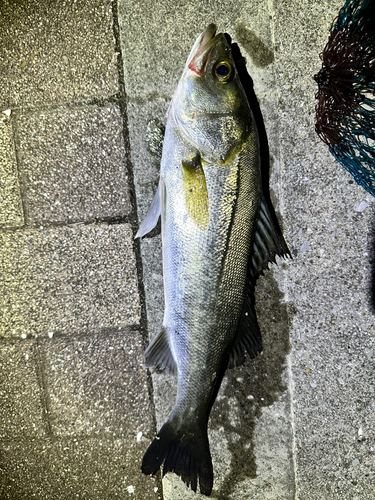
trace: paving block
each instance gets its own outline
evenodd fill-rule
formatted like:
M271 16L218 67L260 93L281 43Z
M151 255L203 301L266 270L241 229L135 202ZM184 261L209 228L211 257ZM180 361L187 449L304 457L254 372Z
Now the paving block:
M49 431L46 419L46 407L44 403L44 393L39 370L35 343L33 339L11 343L4 343L0 345L0 441L28 437L45 437Z
M122 437L126 435L141 439L142 435L151 437L154 430L147 385L146 371L142 369L144 345L138 331L125 331L111 334L106 333L83 336L73 339L60 338L42 340L39 347L44 361L44 369L49 401L49 415L53 434L62 437L66 436L103 435Z
M375 206L374 199L353 182L352 178L333 158L314 131L317 86L312 77L321 67L319 56L328 39L330 25L344 2L339 1L307 3L282 1L274 2L275 42L279 50L275 71L279 95L278 102L280 126L281 162L285 232L295 257L288 267L285 298L295 309L291 334L291 363L295 450L297 499L369 499L374 497L374 470L375 436L373 422L375 414L374 395L375 386L374 367L374 343L375 321L372 287L373 276L374 214Z
M119 0L118 7L121 44L124 62L124 71L128 98L149 99L171 97L180 78L188 56L195 40L209 23L217 23L218 31L226 31L233 37L234 41L245 42L242 46L254 66L266 67L273 57L268 55L272 46L268 8L267 3L259 1L239 3L235 0L231 0L210 5L203 2L198 3L191 1L172 5L169 0L160 1L157 5L150 1L135 4L130 0ZM221 14L218 18L218 8Z
M8 114L1 114L0 117L0 226L9 227L15 227L23 225L23 211L18 179L17 165L13 140L13 132L10 120Z
M52 2L45 0L34 2L13 2L5 0L0 5L0 38L2 42L0 49L0 108L44 106L48 104L56 104L68 101L107 97L118 92L117 58L113 30L112 3L110 0L98 0L91 2L80 0L69 2Z
M108 104L102 107L88 106L73 108L60 108L21 114L17 121L19 148L20 173L22 177L28 224L70 223L85 220L112 218L122 218L131 212L127 171L125 164L125 152L122 131L122 119L117 105Z
M228 372L213 409L209 423L209 434L215 478L212 498L228 499L247 498L275 498L289 500L294 498L294 473L292 451L291 404L288 386L287 357L290 349L289 342L290 319L283 295L284 286L283 269L266 273L264 280L259 282L256 293L259 319L265 344L264 355L256 360L248 360L244 366ZM208 24L216 19L209 7L201 5L202 15L197 19L195 15L197 5L189 2L177 8L180 22L175 23L168 15L169 2L160 2L152 11L153 20L148 20L151 29L145 32L136 16L137 10L131 10L129 2L119 2L119 17L128 97L128 125L140 223L147 211L157 187L159 165L147 150L146 133L148 121L156 118L163 121L168 104L168 96L173 93L195 38ZM247 3L242 6L231 2L226 4L217 29L229 32L239 44L248 61L249 72L254 79L255 90L267 112L267 122L272 125L274 165L273 190L278 193L278 162L279 149L275 102L273 92L267 91L267 80L274 81L272 70L272 38L267 5L262 2ZM157 229L141 240L144 282L150 338L157 332L162 321L164 308L161 251L161 240ZM176 381L167 375L153 374L153 382L156 417L158 428L164 423L173 407L176 393ZM164 499L201 498L185 487L181 480L171 473L163 479ZM252 47L248 40L257 40L258 48ZM129 34L125 27L130 24L135 28ZM171 23L166 23L160 19L170 19ZM240 17L242 24L236 23Z
M76 225L38 230L20 230L0 235L1 260L0 285L0 310L2 314L0 333L2 337L65 334L96 332L105 329L121 329L127 326L139 324L140 314L135 258L133 253L132 232L129 224Z
M161 500L161 490L154 478L144 476L140 471L141 459L146 447L145 442L138 442L133 436L122 439L111 439L101 436L96 438L76 438L57 440L23 440L22 442L0 443L0 497L5 500L28 500L32 498L36 500L63 500L76 498L84 500L130 500L136 498L147 500Z
M137 199L137 209L139 222L142 222L148 212L152 200L157 189L159 180L160 164L159 160L149 152L147 141L147 127L150 121L156 119L165 126L166 120L166 114L170 101L168 98L155 98L144 104L141 105L137 102L129 101L127 108L128 122L132 162L134 166L134 181L136 189Z

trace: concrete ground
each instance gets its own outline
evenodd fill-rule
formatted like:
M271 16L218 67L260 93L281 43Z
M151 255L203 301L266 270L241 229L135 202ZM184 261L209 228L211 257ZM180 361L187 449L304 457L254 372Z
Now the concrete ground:
M375 326L374 287L375 202L335 161L314 131L315 83L311 78L320 68L319 54L327 41L329 26L343 3L301 0L200 2L109 0L18 1L3 0L0 4L0 288L0 500L91 499L177 500L199 498L173 475L152 478L141 475L140 464L145 449L173 406L175 382L167 375L150 375L142 368L143 350L162 322L163 304L161 250L158 230L140 242L133 237L152 199L158 181L158 164L146 148L146 127L151 118L162 120L195 37L211 22L231 35L245 57L263 115L269 143L271 192L287 243L295 258L272 267L258 282L256 294L258 316L264 340L264 354L227 374L212 412L209 430L215 477L212 499L312 500L335 499L362 500L375 498L375 375Z

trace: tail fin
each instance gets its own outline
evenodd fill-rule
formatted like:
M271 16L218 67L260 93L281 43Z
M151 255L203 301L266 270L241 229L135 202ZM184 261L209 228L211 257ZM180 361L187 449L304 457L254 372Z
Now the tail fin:
M163 475L169 472L173 472L180 476L182 480L196 492L199 477L200 492L208 497L211 493L213 485L213 471L208 439L207 432L207 428L199 430L199 428L190 429L186 427L178 428L172 418L165 423L147 450L143 458L142 467L142 472L146 474L155 474L159 469L164 460Z

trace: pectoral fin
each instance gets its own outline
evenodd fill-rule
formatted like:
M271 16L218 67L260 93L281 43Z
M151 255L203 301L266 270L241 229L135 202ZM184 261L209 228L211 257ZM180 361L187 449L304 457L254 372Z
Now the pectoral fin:
M156 225L158 221L159 217L161 213L162 198L162 192L164 188L164 184L161 178L158 187L153 200L151 204L150 208L135 237L136 238L141 237L145 235L151 231Z
M209 223L209 201L205 175L203 170L199 153L190 159L186 159L182 161L183 184L183 188L186 206L190 217L199 228L203 230L207 230Z

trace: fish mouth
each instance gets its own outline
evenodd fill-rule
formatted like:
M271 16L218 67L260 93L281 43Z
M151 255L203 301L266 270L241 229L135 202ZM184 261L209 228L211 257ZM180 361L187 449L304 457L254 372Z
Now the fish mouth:
M195 53L193 54L189 64L188 63L188 68L199 76L201 76L205 73L206 67L210 52L217 41L222 35L221 33L216 35L217 26L213 23L208 25L204 32L200 36L200 40L196 49Z

